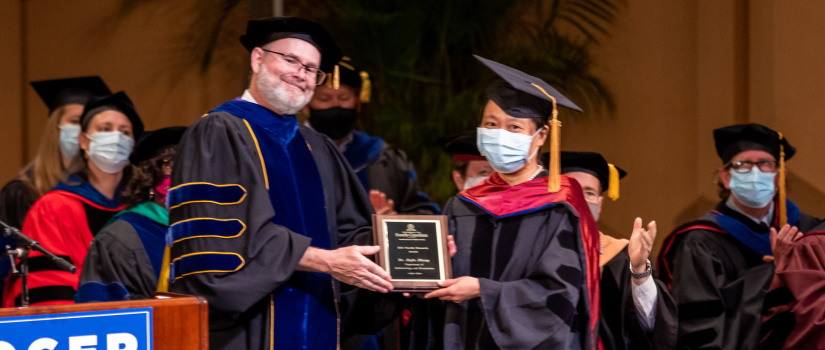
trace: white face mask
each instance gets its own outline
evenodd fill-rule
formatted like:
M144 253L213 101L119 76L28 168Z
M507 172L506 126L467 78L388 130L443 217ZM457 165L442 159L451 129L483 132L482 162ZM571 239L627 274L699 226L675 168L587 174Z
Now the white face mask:
M70 159L76 156L79 150L78 138L81 128L79 124L66 124L59 126L60 131L59 136L59 147L61 154L64 158Z
M473 187L482 182L488 177L484 176L482 177L470 177L466 178L466 179L463 186L463 190Z
M593 202L587 201L587 204L593 217L596 222L599 220L600 212L600 208L599 203L595 203Z
M122 170L128 163L128 159L134 145L134 140L118 131L113 131L109 132L100 132L90 135L86 134L91 140L89 148L89 157L96 166L106 173L113 174Z

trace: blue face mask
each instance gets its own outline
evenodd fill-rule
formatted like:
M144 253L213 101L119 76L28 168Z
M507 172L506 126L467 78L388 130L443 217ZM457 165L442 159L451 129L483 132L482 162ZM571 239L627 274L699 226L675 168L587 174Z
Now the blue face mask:
M65 124L59 127L60 131L59 136L59 147L61 154L64 158L70 159L76 156L79 150L78 137L81 130L80 125L76 124Z
M503 129L491 129L479 127L477 130L477 146L481 154L487 159L494 170L500 173L511 173L523 167L536 153L530 154L530 146L535 136L541 129L531 136L507 131Z
M777 173L767 172L767 173L760 171L758 167L754 165L748 173L740 173L730 170L731 178L729 184L731 192L740 203L750 208L758 209L766 207L774 197L775 191L774 179Z

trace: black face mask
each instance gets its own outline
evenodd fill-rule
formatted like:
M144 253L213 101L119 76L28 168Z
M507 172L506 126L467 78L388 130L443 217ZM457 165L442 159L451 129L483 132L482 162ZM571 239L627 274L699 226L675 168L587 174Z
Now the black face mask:
M347 109L339 107L324 109L314 109L310 108L310 115L308 120L313 129L328 136L333 139L340 139L351 133L354 128L355 122L357 117L355 109Z

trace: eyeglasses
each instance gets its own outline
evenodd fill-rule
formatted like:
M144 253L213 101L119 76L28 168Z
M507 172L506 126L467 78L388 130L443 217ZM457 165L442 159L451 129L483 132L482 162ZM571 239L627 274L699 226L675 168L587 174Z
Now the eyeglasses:
M265 49L261 47L263 51L271 53L276 54L280 57L281 61L293 69L300 71L302 69L311 76L315 77L315 84L319 85L323 84L326 78L326 73L315 67L308 66L304 64L297 58L291 55L273 51Z
M746 173L750 171L755 164L762 172L777 172L777 161L765 160L753 162L744 160L745 161L738 161L729 163L727 167L732 169L738 173Z

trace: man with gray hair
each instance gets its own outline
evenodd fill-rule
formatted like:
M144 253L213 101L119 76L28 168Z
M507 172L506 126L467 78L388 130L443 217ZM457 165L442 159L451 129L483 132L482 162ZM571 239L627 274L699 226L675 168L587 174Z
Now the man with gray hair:
M170 291L205 296L210 305L210 344L212 349L259 349L277 344L280 348L334 349L338 344L339 325L346 326L340 311L353 307L339 297L341 286L336 281L378 292L392 290L389 274L366 257L377 252L379 247L371 245L370 215L372 211L367 195L331 140L298 123L294 114L310 101L316 86L323 83L329 70L341 57L341 51L324 28L315 22L297 18L270 18L250 21L241 42L250 51L251 77L249 87L241 97L217 107L189 128L181 141L167 202L170 212L168 281Z

